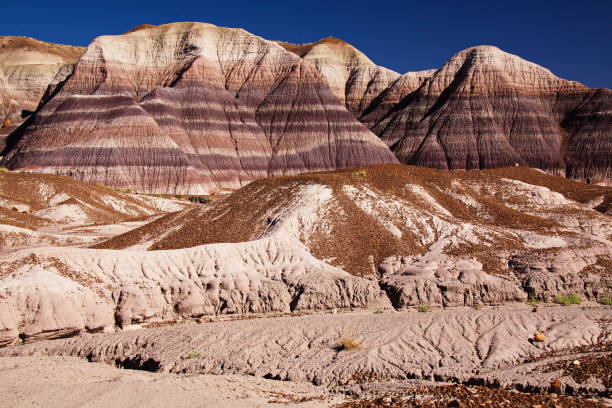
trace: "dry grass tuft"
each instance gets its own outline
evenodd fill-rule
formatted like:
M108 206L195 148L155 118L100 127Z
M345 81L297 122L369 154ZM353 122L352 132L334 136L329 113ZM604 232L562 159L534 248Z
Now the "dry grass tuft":
M185 355L185 359L192 359L199 358L201 355L202 354L196 351L191 351Z
M351 173L352 178L357 179L362 179L366 177L367 175L367 170L363 169L359 170L358 170Z
M338 348L341 350L345 350L349 351L359 349L361 345L360 341L355 338L351 337L346 337L340 341L340 345Z
M545 342L546 338L545 337L542 333L538 332L539 333L535 333L533 339L537 342Z

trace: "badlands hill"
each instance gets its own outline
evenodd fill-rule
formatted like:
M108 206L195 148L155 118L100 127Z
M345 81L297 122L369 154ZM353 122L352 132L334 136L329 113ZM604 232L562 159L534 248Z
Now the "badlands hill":
M459 52L439 69L399 74L375 65L365 55L341 40L328 38L315 43L302 45L282 44L286 48L312 63L327 79L339 98L356 117L383 140L403 163L445 169L487 169L519 164L574 178L610 178L612 174L612 139L609 132L612 122L612 92L608 89L591 89L579 83L558 78L547 69L491 46L476 46Z
M31 167L40 172L69 174L85 181L158 193L204 193L223 188L236 188L263 177L398 161L391 151L339 102L326 81L313 66L277 44L240 30L199 23L178 23L139 30L117 36L102 36L93 41L72 70L52 83L52 95L29 122L11 135L3 162L9 168Z
M612 189L572 181L525 168L467 172L453 172L399 165L385 165L256 181L226 197L195 209L176 212L90 248L42 248L14 251L4 256L0 276L0 337L5 345L17 341L68 336L85 331L111 330L136 324L156 324L219 314L296 312L340 308L400 308L417 305L458 306L524 301L530 296L550 301L560 294L572 293L594 301L612 291L610 279L612 221L598 210L609 208Z
M199 23L176 23L160 26L142 25L122 35L100 37L93 41L76 64L66 67L53 79L37 113L8 139L0 166L67 175L86 181L153 193L208 193L227 188L238 188L260 178L366 165L398 162L442 169L484 169L518 165L542 169L551 173L584 180L611 179L612 140L610 135L612 92L607 89L593 89L557 77L544 68L491 46L477 46L459 52L438 69L400 74L376 65L352 45L333 37L302 45L269 41L240 30Z

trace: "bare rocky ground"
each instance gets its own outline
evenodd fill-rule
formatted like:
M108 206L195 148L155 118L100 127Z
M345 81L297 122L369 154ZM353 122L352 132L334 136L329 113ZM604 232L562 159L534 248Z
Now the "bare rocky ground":
M193 390L218 389L208 401L205 392L196 400L206 406L262 406L273 401L310 406L368 407L421 406L425 407L452 406L511 406L572 407L603 406L610 391L610 378L604 366L588 363L596 359L609 359L612 330L610 309L602 306L563 307L553 305L534 313L530 307L514 304L477 310L465 308L442 309L421 313L414 310L399 312L355 312L241 319L188 323L110 333L88 334L60 340L36 342L0 349L0 376L2 387L17 396L21 392L34 402L46 399L58 386L45 370L52 366L70 371L65 383L84 387L95 395L89 406L115 401L108 398L128 397L135 390L153 389L152 407L163 403L164 389L177 389L176 406L193 402ZM125 368L156 372L131 374L102 366L98 362ZM109 395L108 377L121 378L117 394ZM39 386L14 381L25 373L41 382ZM90 369L85 362L69 360L75 356L93 362ZM543 333L545 342L535 342L534 333ZM263 379L280 380L275 387ZM584 370L576 370L575 360L584 366ZM39 389L35 394L27 393L28 387ZM271 397L268 390L277 392L279 398ZM224 400L228 390L231 400ZM455 399L463 405L452 405ZM11 372L6 367L18 366Z

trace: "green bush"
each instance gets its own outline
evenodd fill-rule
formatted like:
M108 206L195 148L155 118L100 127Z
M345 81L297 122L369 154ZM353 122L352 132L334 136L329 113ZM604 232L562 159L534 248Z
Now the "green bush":
M612 296L608 295L599 299L599 303L604 305L611 306L612 306Z
M532 306L536 306L538 303L537 297L536 297L535 293L530 293L528 299L528 304L530 304Z
M418 307L418 311L424 313L429 311L430 310L430 306L426 305L421 305Z
M191 359L198 358L202 355L199 352L193 351L185 355L186 360L187 359Z
M7 173L11 171L9 169L4 167L0 167L0 173Z
M557 296L555 299L555 303L567 306L575 304L579 304L582 303L582 299L578 295L574 294L568 294L570 295Z
M384 310L380 309L378 309L374 311L374 314L383 314L384 312Z

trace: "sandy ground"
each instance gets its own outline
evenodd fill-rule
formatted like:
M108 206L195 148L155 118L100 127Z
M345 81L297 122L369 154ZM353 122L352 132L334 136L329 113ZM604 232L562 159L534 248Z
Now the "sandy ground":
M307 408L329 406L343 401L342 397L332 396L324 389L307 383L281 382L259 378L230 375L195 375L185 376L120 369L99 363L92 363L73 357L0 357L0 406L5 407L148 407L239 407L297 406Z

